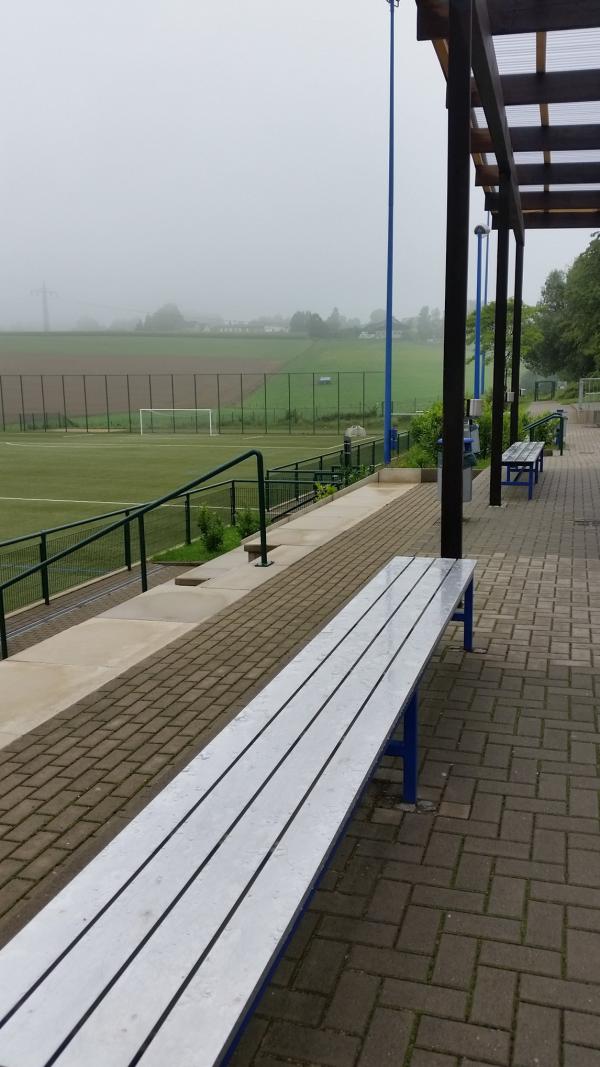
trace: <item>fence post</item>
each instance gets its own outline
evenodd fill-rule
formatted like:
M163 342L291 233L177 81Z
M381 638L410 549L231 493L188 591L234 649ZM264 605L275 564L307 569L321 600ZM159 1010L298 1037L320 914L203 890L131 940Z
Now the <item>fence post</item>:
M110 413L109 400L107 374L104 375L105 393L106 412L107 418L107 432L110 432Z
M265 476L263 458L262 453L256 451L257 467L257 474L258 496L260 528L260 534L261 556L260 562L257 566L265 567L270 565L267 556L266 523L265 492Z
M184 507L185 511L185 530L186 544L190 545L192 540L191 533L191 518L190 495L188 492L185 497Z
M40 374L40 383L42 406L43 424L43 428L46 433L47 429L47 421L45 401L44 380L43 374Z
M236 498L235 481L233 478L230 483L230 520L231 526L235 526L236 522Z
M89 432L89 423L88 412L87 395L86 376L84 373L82 376L83 391L84 403L84 411L86 432Z
M0 587L0 654L2 659L6 659L8 655L7 637L6 628L4 606L4 596L3 591Z
M372 445L372 459L371 464L373 468L375 468L376 460L375 444L375 440L373 440Z
M142 512L138 517L139 548L140 550L140 567L142 587L142 591L146 592L148 588L146 552L144 517Z
M580 378L579 383L579 390L578 401L580 405L583 403L584 395L584 380Z
M270 509L270 472L268 469L265 474L265 506L267 511L271 510Z
M297 502L299 498L299 466L297 461L295 467L295 477L294 481L295 485L295 498Z
M41 578L42 594L45 604L49 605L50 601L49 592L48 569L47 567L42 567L40 574ZM47 558L47 535L43 530L40 534L40 540L39 553L40 563L44 563Z
M131 530L130 523L128 520L124 525L124 552L125 564L128 571L131 571L132 567L131 550ZM127 519L128 519L130 514L129 509L124 512Z

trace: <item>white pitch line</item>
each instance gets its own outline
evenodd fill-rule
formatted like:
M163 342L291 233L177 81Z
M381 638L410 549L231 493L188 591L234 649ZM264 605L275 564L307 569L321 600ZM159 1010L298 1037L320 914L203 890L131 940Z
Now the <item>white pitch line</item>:
M142 506L142 502L122 501L61 498L39 498L8 496L0 496L0 500L7 501L34 502L68 503L87 504L115 504L127 507L135 507Z

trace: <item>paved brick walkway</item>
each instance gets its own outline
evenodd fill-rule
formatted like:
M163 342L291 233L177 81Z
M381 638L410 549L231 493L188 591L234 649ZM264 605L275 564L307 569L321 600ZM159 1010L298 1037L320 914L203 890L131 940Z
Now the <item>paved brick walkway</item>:
M466 656L452 630L441 646L422 689L423 755L420 795L434 809L405 814L398 806L399 764L391 759L380 769L279 969L252 1018L234 1060L235 1067L381 1067L474 1067L493 1064L520 1067L598 1067L600 1063L600 892L598 668L600 617L600 430L569 427L569 454L550 460L533 502L518 490L507 491L503 510L486 508L487 475L479 477L465 527L465 553L478 557L476 653ZM7 938L157 791L387 558L398 553L437 554L439 533L436 487L423 486L325 546L211 621L1 752L0 821L0 937Z

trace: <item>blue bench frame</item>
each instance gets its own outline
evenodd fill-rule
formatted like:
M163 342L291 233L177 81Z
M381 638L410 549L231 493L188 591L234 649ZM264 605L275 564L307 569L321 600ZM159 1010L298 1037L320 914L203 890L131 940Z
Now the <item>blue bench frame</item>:
M389 740L384 750L384 755L403 758L403 801L408 804L416 804L417 798L418 763L419 759L418 742L418 685L413 691L411 698L401 714L403 722L403 741L395 739ZM473 652L474 583L472 579L465 591L463 609L454 613L451 620L464 623L464 634L463 645L466 652Z
M503 486L522 488L527 488L528 492L528 500L532 500L534 486L539 482L539 474L543 472L544 467L543 458L543 448L536 460L523 460L515 461L502 459L502 466L506 468L506 479L501 482ZM523 482L518 479L525 473L528 475L527 482ZM516 476L511 479L511 472Z

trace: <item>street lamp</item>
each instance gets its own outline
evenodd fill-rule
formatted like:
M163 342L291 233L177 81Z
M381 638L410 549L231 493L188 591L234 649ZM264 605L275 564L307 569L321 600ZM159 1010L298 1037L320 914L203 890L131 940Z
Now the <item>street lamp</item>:
M484 237L489 238L489 227L480 224L476 226L474 232L477 237L478 244L477 251L477 281L476 304L475 343L474 378L474 398L479 399L482 385L481 360L481 299L482 295L481 291L482 271L482 242Z
M384 463L388 465L391 459L392 431L391 419L392 413L392 343L393 321L393 240L394 202L394 20L395 10L400 0L387 0L390 8L390 51L389 102L389 150L387 264L386 314L385 367L384 400Z

